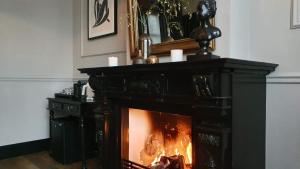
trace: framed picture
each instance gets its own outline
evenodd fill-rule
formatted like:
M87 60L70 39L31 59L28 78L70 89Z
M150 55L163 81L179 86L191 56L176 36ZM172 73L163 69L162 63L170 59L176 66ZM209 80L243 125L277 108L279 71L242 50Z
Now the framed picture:
M117 0L88 0L88 36L89 40L106 36L117 34Z
M292 0L291 7L291 29L295 29L300 28L300 0Z

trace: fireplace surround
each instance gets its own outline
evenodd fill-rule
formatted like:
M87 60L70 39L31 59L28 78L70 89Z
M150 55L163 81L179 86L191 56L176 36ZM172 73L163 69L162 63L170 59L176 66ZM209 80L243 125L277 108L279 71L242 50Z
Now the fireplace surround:
M275 70L276 64L249 61L225 58L201 61L187 62L165 63L150 65L137 65L80 69L81 73L89 74L89 83L95 91L95 100L99 106L96 110L98 119L97 134L99 153L99 168L106 169L136 169L159 168L178 169L265 169L265 142L266 112L266 75ZM143 113L149 118L140 118Z

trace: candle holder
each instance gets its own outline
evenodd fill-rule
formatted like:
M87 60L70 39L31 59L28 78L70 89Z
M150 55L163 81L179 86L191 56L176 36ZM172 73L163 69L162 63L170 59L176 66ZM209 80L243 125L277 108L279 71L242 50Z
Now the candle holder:
M192 38L199 43L200 50L195 54L197 55L191 55L187 56L187 60L190 61L200 60L211 59L215 59L220 57L212 54L209 47L211 41L221 36L221 32L220 29L214 26L210 23L210 19L214 18L216 13L217 8L216 5L216 1L214 0L200 0L197 8L198 12L198 16L200 21L200 24L198 28L194 29L190 36Z

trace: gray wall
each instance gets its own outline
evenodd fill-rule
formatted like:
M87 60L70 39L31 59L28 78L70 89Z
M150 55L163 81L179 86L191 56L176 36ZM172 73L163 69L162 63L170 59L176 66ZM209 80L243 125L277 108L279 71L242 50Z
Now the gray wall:
M79 73L78 68L91 67L107 66L107 58L110 56L117 56L119 59L119 65L126 65L126 48L127 26L127 15L126 0L118 0L118 15L117 20L118 30L118 34L93 40L88 40L87 27L87 6L88 4L86 0L74 0L74 10L73 14L74 18L74 78L83 77L85 76Z
M73 66L73 51L72 0L1 0L0 3L0 99L0 146L5 145L29 141L47 138L49 137L49 129L47 105L46 98L51 96L63 88L68 87L72 84Z
M266 153L266 169L296 169L300 168L300 121L300 105L299 103L300 97L299 93L300 89L300 69L299 65L300 61L300 50L299 46L300 40L300 29L294 30L290 30L290 13L291 1L273 0L247 0L243 1L237 0L231 0L229 23L230 30L229 47L229 56L235 58L271 62L279 64L278 69L267 78L267 100Z
M291 1L287 0L232 0L226 1L226 5L222 0L218 0L218 5L217 24L222 28L226 28L222 38L226 43L217 43L218 53L223 57L228 57L277 63L279 66L275 72L268 76L267 81L267 101L266 152L266 169L300 169L300 121L300 106L299 102L300 98L300 69L299 65L300 61L300 50L299 46L300 40L300 29L294 30L290 30L290 13Z
M300 169L300 121L300 106L299 102L300 98L300 69L299 65L300 61L300 50L299 46L300 40L300 29L294 30L290 30L290 11L291 1L287 0L250 0L250 11L248 23L250 31L249 32L248 48L249 53L248 55L249 59L273 62L279 64L277 71L270 75L268 79L267 92L267 164L267 169Z

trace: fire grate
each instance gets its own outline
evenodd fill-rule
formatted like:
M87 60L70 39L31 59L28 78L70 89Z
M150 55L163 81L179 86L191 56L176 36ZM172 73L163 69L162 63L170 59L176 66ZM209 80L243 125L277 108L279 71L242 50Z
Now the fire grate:
M140 164L138 164L134 162L127 160L123 159L121 163L122 163L122 168L125 169L151 169Z

